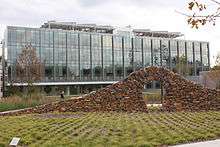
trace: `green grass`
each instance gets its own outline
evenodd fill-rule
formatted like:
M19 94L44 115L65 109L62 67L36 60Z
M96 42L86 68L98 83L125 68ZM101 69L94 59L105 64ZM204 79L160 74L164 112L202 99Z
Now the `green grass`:
M220 138L220 112L214 111L210 111L206 112L196 112L160 113L134 113L130 114L126 113L85 113L81 112L71 113L62 113L34 115L29 115L5 117L0 117L0 146L8 146L9 143L12 137L20 137L21 139L20 145L25 146L46 146L50 147L57 146L65 146L69 147L73 146L82 147L89 147L93 146L102 147L122 146L126 147L131 146L149 147L153 146L170 145L211 139Z

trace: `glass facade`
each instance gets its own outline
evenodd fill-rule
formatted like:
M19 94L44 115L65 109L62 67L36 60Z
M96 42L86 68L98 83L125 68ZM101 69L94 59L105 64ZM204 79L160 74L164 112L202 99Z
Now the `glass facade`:
M186 46L187 50L187 63L189 70L189 75L191 76L195 75L195 71L194 66L195 66L194 62L194 58L195 54L194 53L194 47L193 42L189 41L189 43L188 41Z
M137 70L143 67L143 62L142 57L143 59L142 54L142 39L140 38L133 38L133 54L134 58L133 56L134 59L133 64L134 70Z
M178 52L179 54L177 46L177 40L171 40L170 43L170 55L171 59L170 64L171 62L171 68L174 72L176 68L176 66L178 63L178 58L179 60L178 56L179 58Z
M16 71L15 67L16 59L25 45L30 44L37 50L37 54L41 61L45 66L45 74L43 78L45 82L86 81L116 81L124 78L132 72L141 68L153 65L156 66L164 66L178 73L177 67L180 57L186 58L187 65L190 70L189 75L194 76L198 75L200 71L209 69L209 42L189 41L176 39L149 37L141 37L117 35L113 34L95 33L91 33L50 29L39 28L7 27L7 53L8 79L11 80L16 81Z
M102 80L103 71L102 68L102 62L101 62L103 58L102 55L101 37L103 37L99 34L94 34L90 37L92 37L91 48L92 48L91 52L92 70L92 79L97 80Z
M162 40L155 38L154 38L151 40L153 49L152 48L153 63L154 66L161 66L161 48L160 41Z
M69 81L73 81L78 80L80 79L79 64L79 52L80 54L79 48L80 50L79 45L79 41L78 34L73 32L68 32L67 35L67 64L66 63L67 67L67 80Z
M123 45L124 54L123 58L124 56L124 70L125 74L124 75L126 76L130 74L132 71L133 73L133 61L134 59L132 45L133 47L132 42L133 39L129 37L123 37L123 42L122 46Z
M115 78L118 79L122 79L124 74L123 67L123 57L122 42L122 37L120 36L115 36L113 37L114 51L114 70Z
M142 39L143 41L143 63L144 67L151 66L152 65L152 61L151 46L151 40L148 38L144 38Z

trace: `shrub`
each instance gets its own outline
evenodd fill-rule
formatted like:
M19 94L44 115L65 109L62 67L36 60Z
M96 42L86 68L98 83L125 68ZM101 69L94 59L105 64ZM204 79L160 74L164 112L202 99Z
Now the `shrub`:
M38 105L52 102L58 100L58 98L56 97L49 97L41 96L40 92L38 93L33 93L30 95L25 97L17 96L16 95L1 99L0 102L0 112L5 111L19 109L21 109L29 107L33 107Z
M159 103L161 103L161 94L159 93L145 93L147 92L143 93L143 97L144 101L148 104Z

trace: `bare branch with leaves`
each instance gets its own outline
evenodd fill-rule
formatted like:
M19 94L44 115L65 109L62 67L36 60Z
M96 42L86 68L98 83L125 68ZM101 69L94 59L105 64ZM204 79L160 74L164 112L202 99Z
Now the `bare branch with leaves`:
M192 14L187 14L180 12L176 11L179 13L187 17L187 21L189 25L191 25L192 28L194 28L198 29L199 27L204 25L208 23L212 23L214 25L216 24L216 20L219 16L220 18L220 2L215 0L208 0L212 2L216 5L217 9L213 11L209 13L211 14L205 14L204 16L204 13L208 13L207 10L208 6L206 4L202 3L197 0L193 0L188 3L188 9L191 13Z

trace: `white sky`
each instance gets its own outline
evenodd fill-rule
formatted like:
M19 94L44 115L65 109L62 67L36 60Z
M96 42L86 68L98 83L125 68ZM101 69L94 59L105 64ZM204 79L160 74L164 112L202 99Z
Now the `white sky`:
M210 42L211 62L213 65L214 61L213 55L214 57L220 50L220 18L217 22L216 26L208 25L197 30L190 28L186 21L186 17L175 12L175 10L187 12L187 4L188 0L0 0L0 39L3 39L3 33L7 25L11 25L31 27L40 27L40 25L49 20L66 21L74 21L80 23L89 23L104 24L123 27L130 25L134 28L144 28L159 31L167 31L182 32L187 40L195 40L208 41ZM206 0L208 6L208 10L215 10L215 5L208 0Z

